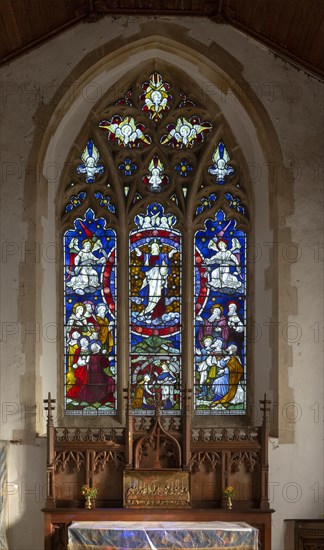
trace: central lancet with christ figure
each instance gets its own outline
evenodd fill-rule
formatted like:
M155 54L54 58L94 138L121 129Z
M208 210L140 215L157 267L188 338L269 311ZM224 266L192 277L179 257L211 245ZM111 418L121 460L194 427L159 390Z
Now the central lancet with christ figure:
M163 207L157 203L152 203L147 208L146 213L136 215L134 220L137 228L130 233L130 314L131 336L131 384L133 395L132 406L136 409L145 411L154 409L153 402L156 395L160 395L164 402L163 409L170 412L180 410L180 373L181 341L180 337L181 295L181 233L173 227L177 221L175 215L165 213Z
M165 304L166 300L165 294L167 289L168 277L171 270L171 262L172 256L176 253L176 249L172 249L168 254L161 252L161 244L159 240L155 238L148 243L149 253L142 253L138 247L135 247L136 254L143 263L143 270L145 274L139 294L144 297L143 301L146 306L142 313L142 316L149 319L153 319L162 317L166 310Z

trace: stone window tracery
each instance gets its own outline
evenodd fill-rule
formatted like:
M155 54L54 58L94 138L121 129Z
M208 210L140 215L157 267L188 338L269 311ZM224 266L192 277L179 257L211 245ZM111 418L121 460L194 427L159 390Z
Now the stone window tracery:
M130 385L132 406L136 414L152 414L156 397L163 399L162 414L177 415L181 408L181 389L185 383L193 387L195 415L246 414L247 352L246 346L247 290L246 254L249 217L246 191L238 173L236 161L224 136L225 130L216 113L200 99L198 91L169 70L161 67L136 74L131 83L119 86L120 93L117 99L108 94L104 108L98 107L83 130L76 148L72 152L72 166L65 176L66 183L61 219L63 229L64 267L64 378L65 413L76 415L116 415L119 379L123 378L121 356L127 357L128 371L125 383ZM128 324L120 329L122 319Z

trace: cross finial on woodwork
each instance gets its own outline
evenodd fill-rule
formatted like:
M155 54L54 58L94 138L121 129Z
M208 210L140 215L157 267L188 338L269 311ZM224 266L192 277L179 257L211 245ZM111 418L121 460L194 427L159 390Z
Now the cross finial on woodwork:
M264 398L263 400L259 400L260 405L261 405L264 407L260 410L270 410L270 407L271 401L267 399L266 393L264 394Z
M264 398L263 400L259 400L260 406L260 408L263 413L263 420L265 423L268 419L268 412L270 411L270 407L271 401L267 399L266 393L264 394Z
M48 398L43 400L44 404L45 411L47 411L47 420L49 425L53 424L53 420L52 411L56 410L54 405L56 402L56 400L55 399L51 399L51 394L49 391L48 396Z

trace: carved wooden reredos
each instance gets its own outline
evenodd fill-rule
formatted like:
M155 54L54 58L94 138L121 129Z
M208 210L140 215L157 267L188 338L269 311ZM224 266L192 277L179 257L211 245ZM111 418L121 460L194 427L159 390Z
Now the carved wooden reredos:
M133 416L130 401L130 390L125 390L127 405L126 427L116 428L82 428L54 427L52 416L55 402L49 394L45 404L48 412L47 433L47 508L84 506L80 490L84 483L97 486L99 490L98 507L121 507L123 500L123 470L152 470L179 469L189 471L191 478L191 503L193 507L226 507L223 492L226 486L231 485L236 490L235 509L247 510L252 509L269 510L268 489L268 416L270 404L266 397L260 402L263 418L261 426L214 428L190 428L190 408L191 390L183 389L183 413L181 417L160 416L160 403L155 403L155 415L150 417Z

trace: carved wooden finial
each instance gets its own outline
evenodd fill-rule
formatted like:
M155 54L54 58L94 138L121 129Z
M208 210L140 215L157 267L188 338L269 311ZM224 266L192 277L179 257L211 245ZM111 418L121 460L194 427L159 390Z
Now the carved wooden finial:
M259 400L260 406L260 408L263 413L263 422L267 422L268 420L268 414L270 410L270 407L271 401L267 399L266 393L264 394L264 398L263 400Z
M162 399L158 393L157 391L154 399L153 397L151 400L153 407L154 405L155 413L155 418L160 418L161 416L161 410L164 404L165 404L165 400Z
M266 405L271 403L271 401L269 400L267 400L267 396L265 392L264 395L264 396L263 400L259 400L259 403L262 404Z
M48 425L52 425L53 424L53 420L52 411L56 410L55 409L55 406L56 400L51 398L51 394L52 393L48 392L48 398L43 400L44 404L45 411L47 411L47 419Z

